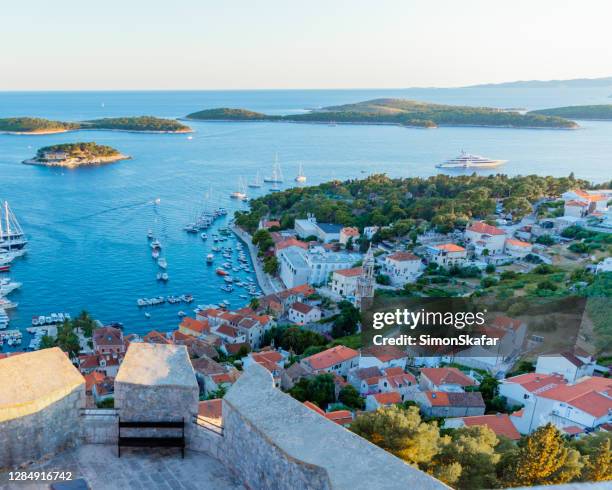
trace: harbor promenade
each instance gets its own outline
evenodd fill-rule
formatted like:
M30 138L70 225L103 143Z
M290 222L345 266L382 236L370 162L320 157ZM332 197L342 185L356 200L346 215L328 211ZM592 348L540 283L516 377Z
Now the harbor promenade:
M247 245L258 283L265 296L285 289L282 284L264 272L262 263L258 256L258 250L252 242L251 237L247 232L233 224L229 227L235 235L243 242Z

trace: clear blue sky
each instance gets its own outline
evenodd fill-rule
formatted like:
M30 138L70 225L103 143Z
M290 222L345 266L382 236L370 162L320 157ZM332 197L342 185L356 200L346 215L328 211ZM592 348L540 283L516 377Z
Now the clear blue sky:
M314 0L107 0L100 2L65 0L4 1L0 15L0 90L77 89L200 89L452 86L523 79L544 79L612 76L612 2L605 0Z

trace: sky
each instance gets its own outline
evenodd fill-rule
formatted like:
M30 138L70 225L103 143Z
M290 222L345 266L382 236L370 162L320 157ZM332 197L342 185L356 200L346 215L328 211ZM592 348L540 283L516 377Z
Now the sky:
M608 26L612 15L612 3L608 0L269 0L106 0L102 2L30 0L3 3L0 13L0 90L50 90L355 88L447 87L530 79L559 79L612 76L612 29Z

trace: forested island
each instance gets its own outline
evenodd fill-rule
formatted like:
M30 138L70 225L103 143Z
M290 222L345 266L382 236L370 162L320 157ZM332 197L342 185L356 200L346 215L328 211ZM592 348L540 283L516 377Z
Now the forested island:
M281 229L292 228L295 218L305 218L308 213L312 213L322 222L331 222L361 228L365 226L386 226L393 222L392 228L412 229L433 227L442 232L464 227L471 218L486 219L494 214L497 199L504 199L504 208L518 218L532 212L532 203L546 196L556 196L571 188L590 188L588 183L570 176L563 178L547 177L534 175L509 177L505 175L484 176L472 175L450 176L441 174L427 178L414 177L393 179L381 174L371 176L363 180L333 181L316 186L290 189L282 192L272 193L250 201L250 211L236 213L236 223L251 232L256 231L260 218L271 217L280 220Z
M25 117L15 117L13 118L0 118L0 132L19 134L44 134L64 132L78 129L81 126L77 123L64 122L45 119L41 118Z
M97 165L110 163L131 158L112 147L104 145L99 145L94 142L79 142L54 145L40 148L34 158L24 161L25 164L59 167L66 167L73 168L83 166Z
M572 129L579 126L573 121L555 116L531 113L524 114L514 111L483 107L458 106L428 103L410 100L385 98L350 104L326 107L301 114L282 115L269 115L242 109L222 108L208 109L186 115L187 119L221 121L278 121L293 122L363 124L385 124L414 127L434 128L440 126L480 126L526 128L549 128Z
M555 116L567 118L590 120L612 120L612 104L603 104L599 105L568 106L546 109L532 111L527 114L537 114L551 116Z
M0 132L15 134L46 134L80 130L108 130L165 133L180 133L193 132L190 127L174 119L159 118L152 116L131 117L105 118L79 122L67 122L55 121L42 118L21 117L0 119Z

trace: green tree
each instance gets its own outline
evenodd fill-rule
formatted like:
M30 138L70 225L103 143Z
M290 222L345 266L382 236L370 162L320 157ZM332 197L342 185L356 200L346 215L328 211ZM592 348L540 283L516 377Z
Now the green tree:
M279 268L279 263L277 258L273 256L270 256L265 258L264 263L264 272L268 274L272 275L276 274Z
M532 212L532 207L528 199L524 197L516 197L512 196L504 200L503 206L505 212L512 214L512 220L520 220L524 217Z
M559 484L569 482L580 474L582 466L579 452L567 446L561 434L551 423L539 428L529 436L524 439L520 448L506 464L502 471L502 479L504 484L508 486L526 486Z
M70 358L75 359L77 358L80 351L79 337L75 332L72 323L66 319L58 329L56 340L56 345L69 355Z
M360 395L358 391L351 385L348 384L340 390L338 398L340 402L350 408L358 410L362 410L365 404L363 399Z
M353 334L357 331L357 327L360 320L360 312L353 304L347 301L342 301L338 303L340 311L334 320L332 327L332 337L337 338Z
M94 320L85 309L72 321L73 326L77 332L81 331L85 337L91 338L96 325Z
M308 401L314 403L323 409L329 404L335 402L335 387L333 375L327 373L317 375L311 378L302 378L289 390L289 394L301 402Z
M362 414L355 419L350 428L354 432L412 465L425 465L438 454L444 442L444 438L440 436L438 428L435 423L427 423L422 421L417 407L410 407L406 409L393 406Z

